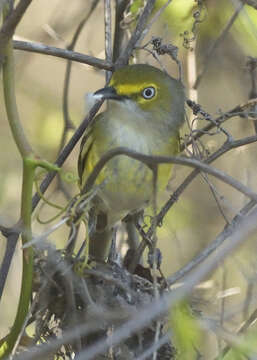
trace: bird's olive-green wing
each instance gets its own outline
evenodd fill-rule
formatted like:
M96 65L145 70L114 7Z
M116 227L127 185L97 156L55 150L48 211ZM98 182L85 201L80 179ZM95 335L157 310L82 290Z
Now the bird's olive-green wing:
M88 156L88 155L93 144L92 127L90 127L87 131L83 138L81 142L80 149L80 151L78 161L78 168L79 182L80 186L82 185L83 171L84 173L85 166Z

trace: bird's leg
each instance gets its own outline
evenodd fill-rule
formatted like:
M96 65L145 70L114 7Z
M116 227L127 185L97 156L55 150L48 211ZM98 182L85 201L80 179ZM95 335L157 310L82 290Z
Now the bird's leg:
M114 263L117 259L116 243L117 227L118 226L114 226L114 228L112 230L112 238L110 250L109 254L108 259L109 262Z
M112 237L112 229L108 227L108 223L107 214L101 212L96 213L98 214L93 214L95 223L94 229L90 229L89 236L89 257L94 260L105 261L108 257L111 245Z

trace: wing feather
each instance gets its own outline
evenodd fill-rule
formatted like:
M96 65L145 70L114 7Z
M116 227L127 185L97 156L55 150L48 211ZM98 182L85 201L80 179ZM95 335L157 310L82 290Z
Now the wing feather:
M87 160L89 152L92 147L93 143L92 128L90 128L86 133L81 141L80 150L78 161L78 170L79 180L80 188L82 184L83 174Z

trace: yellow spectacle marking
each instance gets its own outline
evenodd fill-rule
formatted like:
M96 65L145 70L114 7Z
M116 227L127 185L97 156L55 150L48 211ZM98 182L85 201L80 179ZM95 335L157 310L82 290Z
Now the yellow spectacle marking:
M139 84L123 84L115 85L115 83L113 84L110 83L110 85L114 87L116 90L118 95L129 95L139 93L148 87L152 87L156 89L157 89L157 86L155 84L143 83L142 85L142 83L138 85Z

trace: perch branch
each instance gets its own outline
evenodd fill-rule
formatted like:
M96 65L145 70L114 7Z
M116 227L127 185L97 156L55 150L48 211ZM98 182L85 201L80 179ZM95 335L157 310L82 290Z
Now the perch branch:
M26 51L43 54L62 58L86 64L97 68L111 71L113 69L113 65L108 63L104 60L99 59L91 56L85 55L81 53L76 52L65 49L58 48L46 45L38 42L22 41L14 40L13 45L14 49Z

